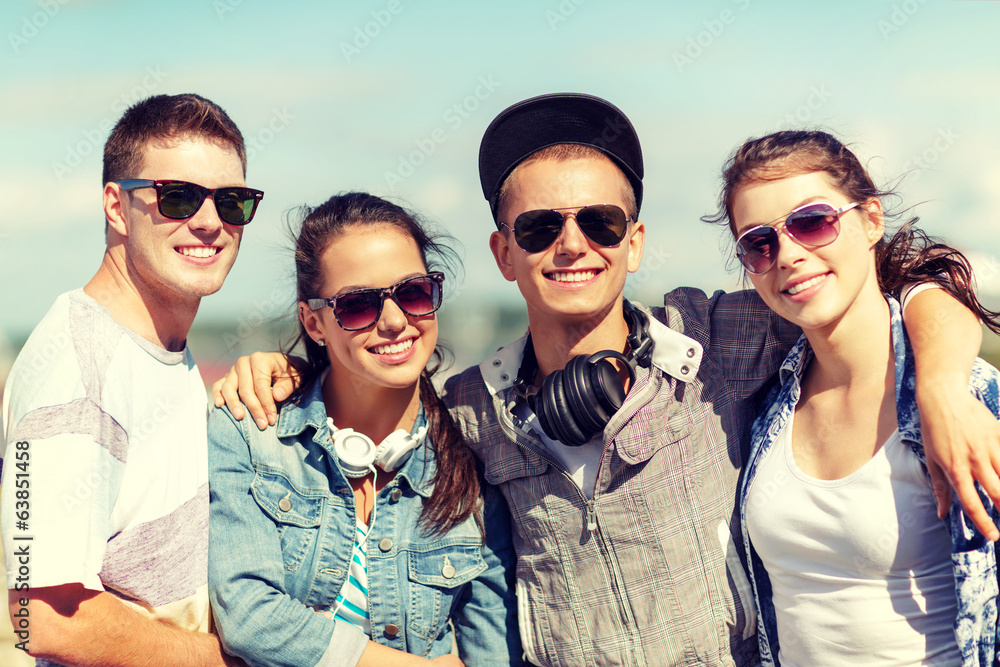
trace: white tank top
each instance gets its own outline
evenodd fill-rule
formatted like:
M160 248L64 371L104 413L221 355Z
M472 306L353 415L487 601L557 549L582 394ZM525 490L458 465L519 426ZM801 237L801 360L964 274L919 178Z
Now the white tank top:
M955 582L952 568L950 535L944 523L936 518L935 502L926 476L916 456L895 432L878 452L858 470L839 480L820 480L804 474L795 463L791 446L791 419L761 462L748 497L748 528L751 541L762 560L772 584L782 667L808 667L856 665L959 665L961 661L953 631L956 614Z

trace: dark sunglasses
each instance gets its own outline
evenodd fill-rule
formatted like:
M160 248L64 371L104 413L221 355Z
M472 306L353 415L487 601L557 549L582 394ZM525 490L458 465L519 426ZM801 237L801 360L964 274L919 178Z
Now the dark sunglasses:
M826 246L836 240L839 234L839 220L841 215L860 204L853 203L837 210L828 203L811 203L794 210L782 220L751 228L743 233L737 240L736 252L740 262L749 273L760 274L767 272L776 262L779 248L779 230L783 227L790 237L802 245L813 248Z
M442 293L441 286L444 280L444 274L440 272L432 272L426 275L409 278L385 288L369 288L350 291L327 299L321 298L311 298L306 301L311 310L317 310L330 305L340 327L348 331L356 331L366 329L377 323L381 315L385 299L390 297L405 314L416 317L430 315L438 310L442 302Z
M593 242L604 247L611 247L620 243L626 234L628 224L632 221L621 208L615 205L601 204L578 207L533 210L522 213L515 218L513 227L501 222L506 227L513 230L516 243L527 252L536 253L545 250L558 238L568 217L573 214L581 231Z
M211 195L219 218L226 223L236 225L244 225L250 222L263 195L262 191L244 187L225 187L213 189L185 181L171 180L128 179L115 182L125 191L155 187L159 213L165 218L179 220L190 218L199 210L207 196Z

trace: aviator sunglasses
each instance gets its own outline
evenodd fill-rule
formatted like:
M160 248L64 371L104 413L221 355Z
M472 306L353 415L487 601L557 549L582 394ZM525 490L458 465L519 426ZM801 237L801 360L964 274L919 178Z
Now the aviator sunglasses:
M827 203L813 203L802 206L794 210L784 219L751 228L743 233L737 240L736 252L739 260L747 271L752 274L761 274L766 272L776 263L779 247L779 230L783 227L790 237L802 245L812 248L823 247L835 241L839 234L839 220L841 215L860 204L856 202L838 209Z
M573 207L533 210L522 213L515 218L513 227L501 222L502 225L513 231L517 245L529 253L541 252L550 246L559 236L569 215L573 215L581 231L593 242L604 247L611 247L620 243L625 235L628 223L633 222L619 206L606 204Z
M440 272L432 272L426 275L412 277L385 288L368 288L356 290L337 295L328 299L320 298L312 298L307 300L308 307L315 311L327 306L332 308L338 325L346 331L357 331L365 329L377 323L381 315L385 299L390 297L405 314L416 317L430 315L440 308L442 301L441 285L446 277Z
M244 187L225 187L213 189L185 181L172 180L125 179L116 182L124 190L129 191L151 187L155 189L159 213L165 218L177 220L189 219L199 210L207 196L211 195L219 218L224 222L234 225L244 225L250 222L263 195L262 191Z

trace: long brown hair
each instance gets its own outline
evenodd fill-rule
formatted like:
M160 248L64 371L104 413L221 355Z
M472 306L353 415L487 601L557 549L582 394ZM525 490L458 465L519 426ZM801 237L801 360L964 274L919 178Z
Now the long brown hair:
M397 228L415 241L426 269L453 271L461 262L450 244L451 236L429 233L416 216L397 205L367 193L352 192L334 196L316 208L304 208L305 215L295 239L295 255L298 301L329 296L318 293L323 282L321 256L332 241L352 228L373 225L389 225ZM482 517L475 512L479 505L480 485L474 457L451 418L446 407L435 391L430 377L442 366L444 350L436 345L429 363L419 377L419 395L428 420L428 442L435 455L436 467L433 493L424 503L420 520L432 535L444 533L474 513L481 532L483 528ZM299 400L330 364L326 348L319 346L306 332L300 320L298 334L289 349L300 343L305 347L306 362L297 391L289 400Z
M749 183L776 180L800 173L823 172L829 175L837 188L853 202L863 202L897 196L891 189L882 190L877 187L854 153L831 134L820 131L779 131L744 143L730 157L723 170L723 185L716 215L702 217L703 222L728 225L730 232L735 232L732 211L733 198L738 189ZM902 286L929 281L938 283L971 311L994 332L1000 333L1000 312L992 311L981 304L976 295L971 265L961 252L927 235L915 225L919 218L913 217L904 224L887 240L884 236L875 246L877 275L881 291L899 297Z

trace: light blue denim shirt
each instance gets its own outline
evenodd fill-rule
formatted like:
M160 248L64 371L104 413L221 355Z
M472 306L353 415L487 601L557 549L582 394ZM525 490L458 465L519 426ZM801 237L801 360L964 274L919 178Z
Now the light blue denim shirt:
M954 627L956 639L965 667L993 665L995 643L997 639L997 601L998 589L995 545L978 532L963 510L955 497L946 520L952 539L952 561L956 587L957 613ZM788 355L779 372L780 385L773 388L763 403L762 413L753 425L751 452L741 490L739 508L743 535L750 557L750 578L760 615L758 638L763 666L778 665L779 640L768 575L749 538L747 523L747 499L759 464L793 413L800 397L802 375L813 355L807 339L803 335ZM916 380L913 353L903 326L899 305L894 299L887 297L891 312L891 331L895 362L895 383L898 426L901 438L917 456L927 472L915 395ZM969 383L970 391L996 415L1000 417L1000 373L981 359L977 359ZM977 485L981 499L994 521L998 521L998 512L982 489Z
M210 531L209 580L213 610L225 650L256 666L356 665L369 640L359 627L314 612L331 608L348 574L356 526L355 497L334 453L319 381L315 383L299 403L282 406L276 425L260 432L251 420L235 421L227 409L214 409L209 420ZM419 524L424 499L430 497L436 463L426 440L378 494L368 540L369 608L374 642L430 659L452 651L451 618L460 656L467 665L522 665L513 584L515 560L506 505L494 488L483 481L485 544L473 516L441 536L428 536Z

